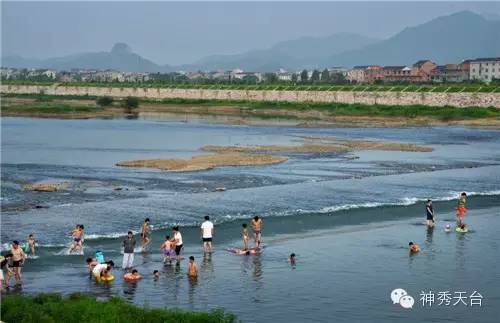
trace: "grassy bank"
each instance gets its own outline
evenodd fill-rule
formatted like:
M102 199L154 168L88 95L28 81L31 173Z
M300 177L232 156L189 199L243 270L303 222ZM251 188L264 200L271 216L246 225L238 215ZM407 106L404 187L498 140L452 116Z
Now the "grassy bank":
M173 105L218 106L236 106L241 108L262 109L283 109L303 111L312 110L327 112L331 115L344 116L366 116L389 117L404 117L408 118L425 117L431 117L443 120L453 120L500 117L500 110L493 107L489 108L478 108L472 107L468 108L442 107L434 107L419 105L401 106L403 105L372 105L360 104L326 103L280 102L223 100L176 99L165 99L160 102L167 105Z
M209 312L191 312L179 310L141 308L127 303L117 298L102 302L90 297L77 294L65 298L55 294L41 294L33 297L23 296L12 296L2 297L1 311L2 321L7 322L32 323L59 322L71 323L92 322L205 322L213 323L220 322L236 322L236 317L221 310L216 310Z
M238 117L277 118L308 122L353 124L363 126L410 126L441 124L453 124L500 127L500 109L492 107L488 108L471 107L467 108L458 108L449 106L441 107L435 107L420 105L403 106L399 105L378 105L331 103L256 101L224 100L183 99L165 99L161 100L145 99L140 99L139 107L135 112L173 113L207 115L230 115ZM124 116L123 99L115 99L111 105L106 107L99 107L96 103L96 98L85 96L59 96L39 94L2 94L2 116L24 116L58 118L92 118Z

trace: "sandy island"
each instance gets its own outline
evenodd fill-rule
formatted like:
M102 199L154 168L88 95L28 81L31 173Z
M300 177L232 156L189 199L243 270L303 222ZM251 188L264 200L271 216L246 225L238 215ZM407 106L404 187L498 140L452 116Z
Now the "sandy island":
M116 164L117 166L128 167L153 168L173 172L178 172L201 171L226 166L256 166L269 165L281 163L289 159L288 157L271 155L274 153L332 153L365 150L380 150L414 152L429 152L433 150L431 147L407 143L380 142L372 141L338 139L333 137L304 137L302 145L274 145L252 146L217 146L211 145L202 147L202 151L210 152L215 154L195 156L189 159L156 159L123 161Z
M116 165L126 167L137 167L154 168L174 172L183 172L207 170L217 167L230 166L253 166L277 164L288 160L288 157L257 154L253 155L249 154L237 153L230 152L228 153L221 153L213 155L205 155L195 156L189 159L159 159L141 160L125 161L117 163Z

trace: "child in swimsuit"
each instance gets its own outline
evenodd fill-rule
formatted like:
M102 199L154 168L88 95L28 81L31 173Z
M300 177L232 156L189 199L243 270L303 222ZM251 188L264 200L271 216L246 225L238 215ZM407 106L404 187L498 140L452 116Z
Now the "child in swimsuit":
M467 195L464 191L460 196L458 202L457 209L457 226L461 226L463 224L463 220L467 212L466 205L466 201Z
M77 249L82 249L83 229L83 225L81 225L77 224L75 228L70 234L72 235L73 239L73 243L71 247L70 252L72 252L76 250Z
M198 271L197 266L195 262L195 260L193 256L190 256L189 259L188 272L188 276L194 278L198 276Z
M420 247L416 244L412 242L409 242L409 247L410 253L418 253L420 251Z
M174 242L170 241L170 236L167 235L164 242L161 246L160 249L163 253L164 257L164 263L171 262L171 257L174 256L174 252L173 243Z
M30 234L28 237L27 241L27 245L32 256L35 256L35 253L36 241L33 234Z
M26 258L26 256L24 252L20 246L18 241L14 240L12 244L11 252L12 256L12 266L8 266L13 268L11 273L9 273L8 279L9 281L12 274L15 276L16 285L20 285L22 284L21 275L21 268L23 265Z
M150 219L148 218L147 217L144 221L144 222L141 227L141 249L143 253L145 251L147 246L151 243L149 236L150 230Z
M244 246L244 250L247 250L248 248L248 243L249 237L248 232L247 225L245 222L243 225L242 223L242 228L243 228L241 233L243 241Z

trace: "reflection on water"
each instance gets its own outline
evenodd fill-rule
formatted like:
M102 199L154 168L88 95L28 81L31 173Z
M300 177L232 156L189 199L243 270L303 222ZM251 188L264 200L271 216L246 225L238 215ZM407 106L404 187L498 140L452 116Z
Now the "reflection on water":
M133 302L135 298L135 295L137 290L137 286L138 282L125 282L124 280L123 285L123 294L124 298L131 302Z

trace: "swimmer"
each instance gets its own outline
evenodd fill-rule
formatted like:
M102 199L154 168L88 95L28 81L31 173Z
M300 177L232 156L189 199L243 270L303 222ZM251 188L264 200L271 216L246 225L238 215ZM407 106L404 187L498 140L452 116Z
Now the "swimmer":
M193 278L198 276L198 271L197 266L195 262L195 258L192 256L190 256L189 259L188 272L188 276Z
M247 224L245 223L243 224L242 225L242 232L241 232L244 248L244 250L247 250L248 248L249 235L248 234Z
M468 228L467 228L466 224L461 224L458 228L457 226L457 231L461 232L463 233L468 232Z
M409 242L409 249L410 253L416 253L420 252L420 247L416 244L412 242Z
M70 235L73 237L73 241L72 245L70 249L70 253L78 249L81 250L83 247L83 239L84 233L83 229L84 229L83 225L76 224L75 229L70 232Z
M144 222L141 227L141 249L143 253L145 251L147 246L151 243L151 241L149 237L150 233L150 219L148 218L147 217L144 221Z
M174 250L174 242L170 241L170 236L168 234L165 238L165 240L160 247L160 249L162 252L164 257L163 262L166 263L171 263L172 260L171 257L174 256L175 251Z
M153 272L153 276L154 280L158 280L160 277L160 272L158 270L154 270Z
M97 282L101 281L101 278L107 277L111 276L111 271L114 266L114 262L112 261L108 261L102 264L98 264L93 268L92 273Z
M29 248L31 255L31 256L35 256L35 253L36 241L33 234L28 235L27 244Z
M435 223L434 218L434 213L433 209L432 200L428 198L426 206L427 224L428 227L433 227Z
M256 255L260 253L260 248L254 248L243 250L245 249L233 248L227 248L229 249L225 249L228 251L238 255Z
M295 265L296 263L296 257L295 253L291 253L288 259L288 260L291 265Z
M140 275L136 269L133 269L131 273L125 273L123 277L124 280L127 281L136 281L142 279L142 276Z
M261 243L261 235L263 224L262 219L259 218L259 216L255 216L251 221L251 223L254 235L254 245L256 248L260 247Z
M99 264L95 258L90 257L86 259L87 267L88 265L89 275L92 276L92 272L95 266Z
M464 218L467 212L466 203L467 198L467 194L464 192L460 194L458 202L456 211L457 211L456 215L457 219L457 226L461 226L463 223Z
M12 266L8 266L12 268L12 271L9 272L8 280L9 282L12 275L15 277L16 285L21 285L22 283L21 267L23 266L26 259L26 255L20 246L19 245L19 241L15 240L12 243L11 253L12 255Z
M451 232L451 228L450 224L447 224L445 227L445 232L448 232L446 233Z

